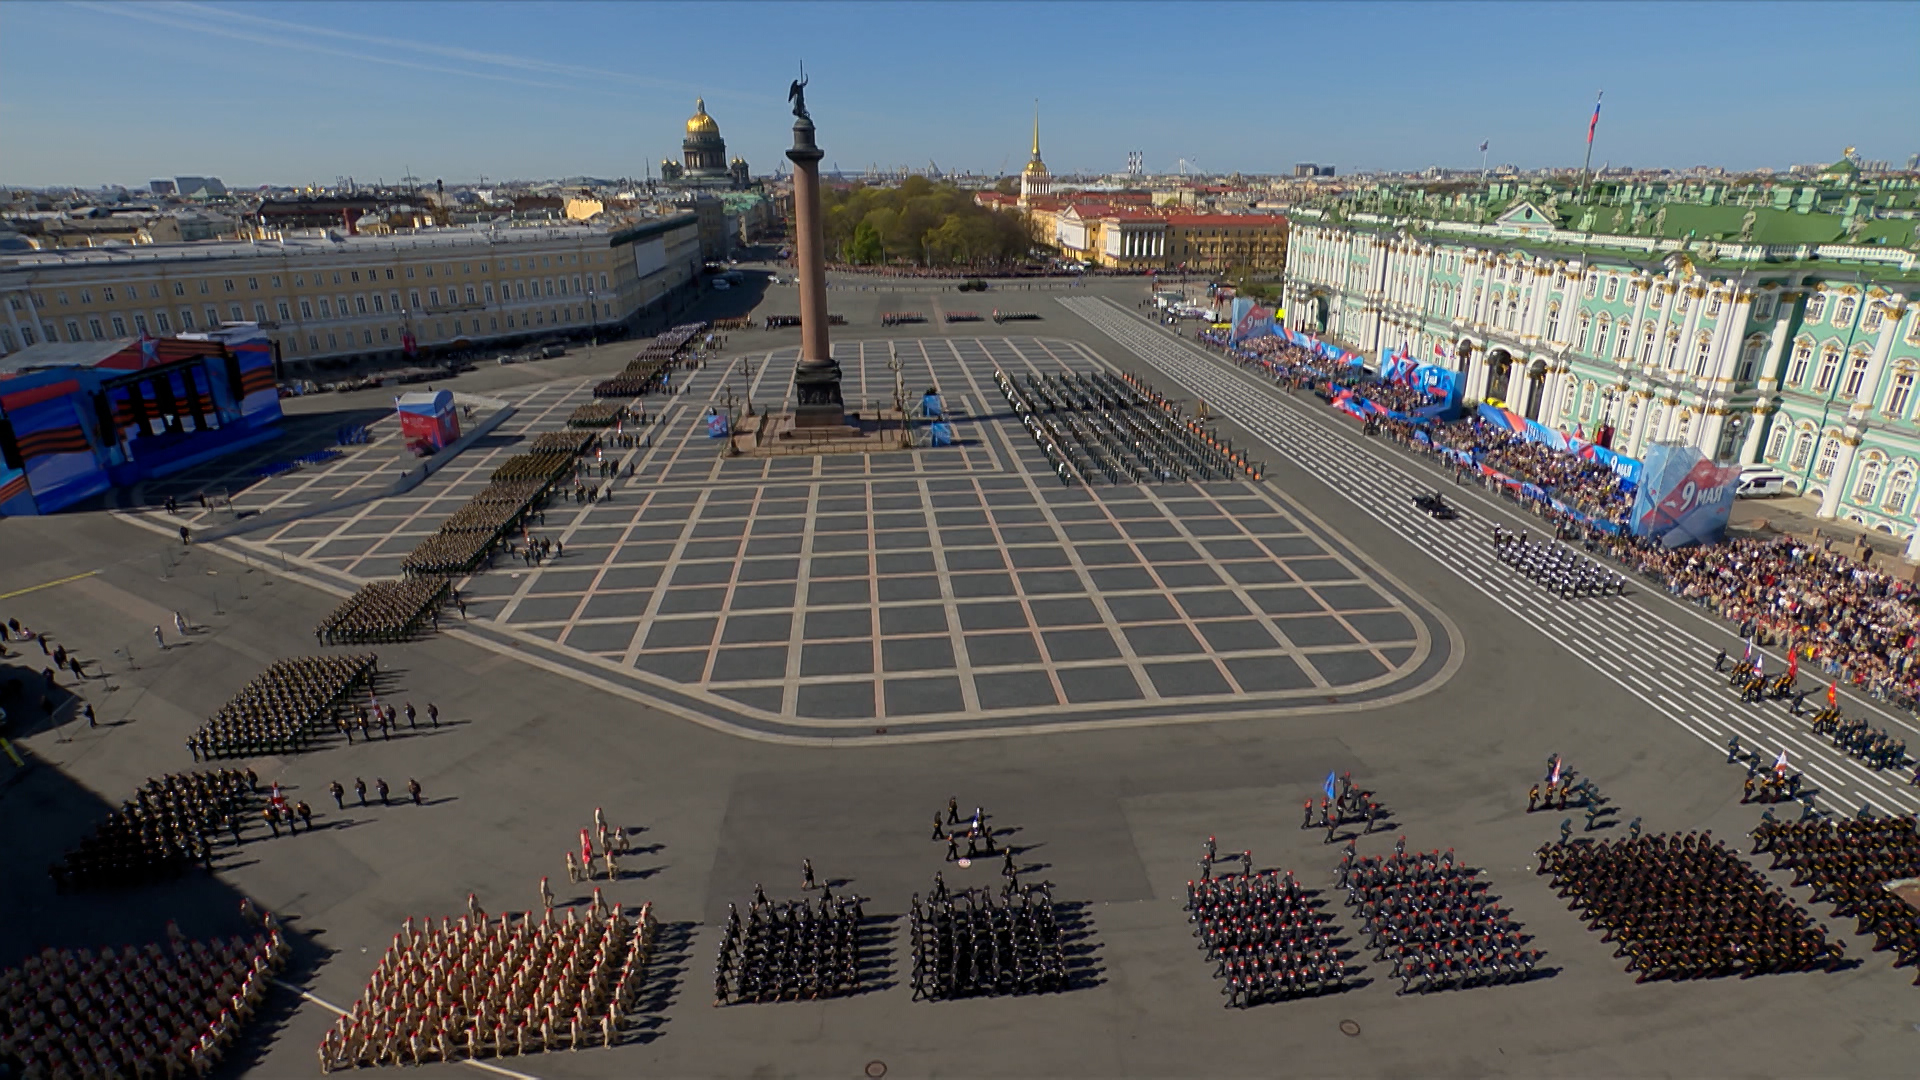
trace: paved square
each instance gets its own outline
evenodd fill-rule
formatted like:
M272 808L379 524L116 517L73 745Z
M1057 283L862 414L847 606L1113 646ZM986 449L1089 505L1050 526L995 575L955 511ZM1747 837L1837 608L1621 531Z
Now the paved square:
M1068 720L1183 718L1320 708L1333 693L1348 701L1413 693L1445 663L1446 639L1433 612L1269 487L1247 482L1063 488L993 385L993 376L1112 369L1084 344L1013 336L839 343L850 409L872 408L893 383L885 361L897 351L908 390L939 389L955 427L955 446L898 453L727 460L706 435L705 410L731 392L769 408L785 395L794 349L735 359L694 374L680 396L651 400L641 445L606 451L623 472L610 502L555 501L531 530L564 544L564 554L539 566L503 563L461 582L473 625L525 642L562 667L619 672L666 707L733 725L816 734L840 722L1024 727ZM524 440L561 427L572 408L590 399L591 380L579 377L501 394L517 411L490 440L407 496L284 526L255 539L265 550L354 580L384 574ZM351 486L358 463L304 480Z

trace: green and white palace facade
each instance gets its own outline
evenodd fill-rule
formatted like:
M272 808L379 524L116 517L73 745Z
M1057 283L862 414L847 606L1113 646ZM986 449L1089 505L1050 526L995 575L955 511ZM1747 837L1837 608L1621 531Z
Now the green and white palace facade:
M1920 558L1915 502L1920 493L1920 252L1913 233L1920 186L1910 179L1864 191L1862 186L1688 190L1686 202L1666 192L1616 188L1595 199L1569 203L1552 190L1480 188L1469 194L1392 189L1293 210L1285 290L1288 325L1324 336L1375 359L1403 348L1422 360L1466 372L1468 401L1493 400L1551 427L1599 441L1636 458L1656 439L1689 443L1718 460L1771 465L1789 476L1789 490L1819 500L1819 512L1908 540L1907 557Z

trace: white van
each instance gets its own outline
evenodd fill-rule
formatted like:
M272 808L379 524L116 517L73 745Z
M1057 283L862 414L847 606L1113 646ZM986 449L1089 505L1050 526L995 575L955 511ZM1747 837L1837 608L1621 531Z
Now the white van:
M1778 470L1764 465L1750 465L1742 468L1735 495L1740 498L1762 498L1780 495L1786 492L1787 476Z

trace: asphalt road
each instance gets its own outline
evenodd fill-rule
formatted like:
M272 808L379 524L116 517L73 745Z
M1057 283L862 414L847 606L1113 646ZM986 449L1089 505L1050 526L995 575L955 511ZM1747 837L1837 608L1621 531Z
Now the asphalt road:
M599 805L614 823L645 827L609 896L684 926L691 944L663 973L674 993L638 1042L616 1049L502 1061L523 1076L857 1076L874 1061L890 1076L1734 1076L1910 1076L1917 1045L1909 976L1834 921L1860 966L1834 973L1639 986L1532 871L1530 856L1563 815L1524 814L1524 790L1556 751L1651 831L1707 830L1737 840L1759 815L1741 804L1738 769L1339 492L1276 456L1265 482L1447 617L1462 633L1459 669L1424 695L1370 709L931 743L809 747L740 738L655 711L556 665L528 663L510 642L456 633L379 651L412 702L436 702L450 723L439 732L255 763L321 812L315 834L248 843L213 876L134 893L55 898L39 869L147 775L192 767L180 740L273 657L312 651L311 628L337 598L272 571L175 544L103 513L8 521L0 530L0 615L48 629L109 672L77 689L109 726L68 725L22 741L41 764L0 794L0 850L7 852L8 884L0 893L0 962L45 944L114 943L157 936L169 916L194 933L230 932L240 894L287 914L299 941L294 982L319 1002L289 996L232 1070L265 1077L310 1075L330 1004L349 1003L404 916L458 914L470 890L490 912L534 907L542 874L568 899L560 858ZM1357 957L1362 985L1340 995L1228 1012L1179 905L1204 837L1324 885L1336 856L1296 816L1329 770L1350 771L1392 811L1393 831L1361 841L1361 851L1449 848L1486 875L1546 956L1544 976L1529 984L1400 998L1371 952ZM848 999L794 1005L708 1007L715 921L760 882L776 897L798 894L800 858L870 899L869 914L897 916L939 869L951 884L998 884L993 866L954 871L927 838L927 817L951 796L986 808L1065 901L1087 904L1089 984L1058 996L926 1004L908 1000L905 938L894 921L885 984ZM880 328L878 313L952 305L957 295L835 289L829 306L850 320L836 340L990 335L975 323ZM1021 334L1080 342L1108 361L1164 382L1167 378L1057 303L1017 300L1045 317ZM325 783L379 775L397 787L418 776L430 805L331 809ZM490 368L447 384L476 391L589 370ZM149 629L180 609L205 628L183 646L156 654ZM792 332L734 331L730 352L791 347ZM1109 282L1089 288L1132 307L1145 287ZM792 310L791 289L772 289L761 311Z

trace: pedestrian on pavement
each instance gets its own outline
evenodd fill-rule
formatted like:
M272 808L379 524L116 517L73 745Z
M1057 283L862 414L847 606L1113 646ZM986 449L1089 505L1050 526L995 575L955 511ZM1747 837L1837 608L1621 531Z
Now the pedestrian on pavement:
M159 625L155 625L152 630L157 646L163 651L167 650L168 646L164 638L162 629Z
M356 777L354 787L358 800L359 805L363 807L367 805L367 801L366 796L367 786L363 778Z
M407 783L407 787L410 797L415 805L422 805L422 789L417 779L410 777Z
M389 794L390 788L383 778L377 777L375 782L378 795L382 805L390 805Z
M335 800L337 808L343 810L344 806L343 798L344 790L342 786L336 779L329 782L329 792Z
M300 818L304 826L311 832L312 810L308 804L303 801L300 801L295 804L294 811Z

